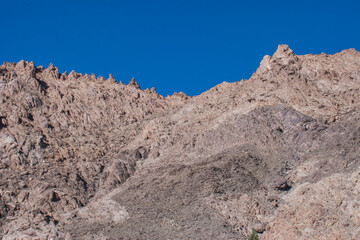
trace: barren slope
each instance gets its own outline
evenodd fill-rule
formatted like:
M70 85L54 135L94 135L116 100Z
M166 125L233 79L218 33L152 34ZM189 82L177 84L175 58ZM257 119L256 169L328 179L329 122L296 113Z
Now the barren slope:
M141 90L133 80L129 85L118 84L110 75L109 80L74 73L60 74L52 65L45 69L28 62L6 63L0 67L0 177L1 230L4 239L28 238L83 239L245 239L254 227L263 239L360 239L360 179L359 160L360 130L359 121L360 53L353 48L334 55L311 55L297 56L285 45L280 45L273 57L265 56L258 69L250 79L234 83L223 83L196 97L179 94L164 98L152 90Z

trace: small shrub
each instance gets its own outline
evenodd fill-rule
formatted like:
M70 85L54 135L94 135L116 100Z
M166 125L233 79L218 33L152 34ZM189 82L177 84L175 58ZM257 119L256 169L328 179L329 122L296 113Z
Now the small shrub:
M253 229L251 234L248 238L248 240L259 240L259 238L257 232Z

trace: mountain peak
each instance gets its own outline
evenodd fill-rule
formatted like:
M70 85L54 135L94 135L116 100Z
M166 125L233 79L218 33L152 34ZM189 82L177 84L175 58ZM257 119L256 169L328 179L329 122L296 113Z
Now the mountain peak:
M117 82L113 75L111 74L109 74L109 78L106 80L110 83L117 83Z
M128 85L129 86L133 87L137 89L140 89L140 87L138 83L136 82L134 77L132 78L131 79Z
M279 45L276 51L271 58L273 62L275 61L280 64L285 65L287 65L292 62L296 60L296 56L293 51L294 50L290 49L288 45L284 44L280 45Z

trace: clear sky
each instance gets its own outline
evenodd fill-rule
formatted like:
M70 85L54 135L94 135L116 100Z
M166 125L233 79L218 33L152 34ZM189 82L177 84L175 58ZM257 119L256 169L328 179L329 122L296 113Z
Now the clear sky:
M296 54L317 53L335 53L344 49L353 48L360 50L360 1L315 1L278 1L176 0L120 0L116 1L104 0L99 1L55 0L38 1L34 0L1 0L0 9L1 32L0 37L0 62L16 62L22 59L47 67L51 61L61 72L74 70L81 73L93 73L107 77L111 72L117 80L127 83L134 76L143 89L154 86L160 94L165 95L180 91L194 96L224 81L231 82L249 78L257 68L264 55L272 55L278 44L288 44Z

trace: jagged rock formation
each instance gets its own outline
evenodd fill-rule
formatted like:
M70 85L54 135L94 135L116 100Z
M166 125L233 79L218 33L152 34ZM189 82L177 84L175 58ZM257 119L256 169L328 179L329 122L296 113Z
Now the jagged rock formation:
M245 239L254 227L262 239L360 239L360 157L359 95L360 81L360 53L352 48L333 55L312 55L296 56L287 45L281 45L272 57L265 56L258 69L249 80L232 83L223 83L196 97L190 97L180 93L165 97L158 95L154 89L143 91L133 78L128 85L117 83L111 74L108 79L73 72L61 74L52 64L47 69L35 66L33 62L5 63L0 67L0 211L1 237L7 239Z

